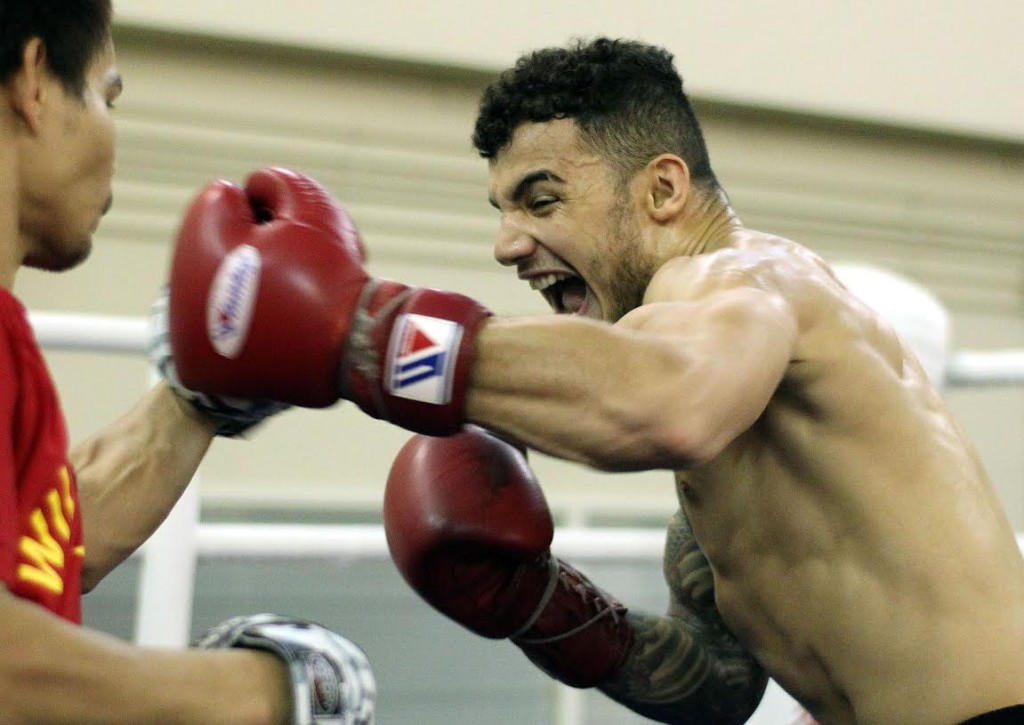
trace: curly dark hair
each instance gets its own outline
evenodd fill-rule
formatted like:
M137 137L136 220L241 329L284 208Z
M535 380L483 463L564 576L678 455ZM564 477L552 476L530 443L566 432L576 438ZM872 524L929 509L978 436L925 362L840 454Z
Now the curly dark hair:
M84 92L88 65L111 36L112 0L0 0L0 82L6 83L21 66L24 47L34 37L40 38L46 50L48 69L58 78L69 93L80 97Z
M589 41L578 40L569 46L541 49L523 56L483 92L472 140L481 157L493 159L509 144L516 127L525 122L541 122L565 118L575 120L583 139L611 163L625 180L661 153L674 153L685 161L695 182L717 186L700 126L683 88L683 81L673 65L673 56L663 48L623 39L600 38Z

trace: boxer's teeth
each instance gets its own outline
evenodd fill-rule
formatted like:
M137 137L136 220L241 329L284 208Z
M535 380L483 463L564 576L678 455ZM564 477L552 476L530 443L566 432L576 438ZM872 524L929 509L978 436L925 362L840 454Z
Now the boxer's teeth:
M554 273L535 277L529 280L530 288L536 291L543 291L559 281L567 278L571 275L563 274L555 274Z

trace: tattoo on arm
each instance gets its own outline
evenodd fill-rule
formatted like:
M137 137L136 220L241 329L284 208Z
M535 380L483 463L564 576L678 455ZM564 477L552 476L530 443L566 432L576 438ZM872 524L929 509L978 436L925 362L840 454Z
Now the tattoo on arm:
M646 717L662 722L743 723L760 701L767 680L762 670L726 628L714 604L714 584L710 566L697 545L685 516L680 511L669 526L664 563L665 576L673 595L668 617L629 612L627 616L634 630L634 644L627 660L614 679L600 687L608 696Z

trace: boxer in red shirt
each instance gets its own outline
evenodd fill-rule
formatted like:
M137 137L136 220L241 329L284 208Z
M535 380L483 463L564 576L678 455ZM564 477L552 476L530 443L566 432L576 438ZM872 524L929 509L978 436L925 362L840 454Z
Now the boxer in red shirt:
M308 723L318 720L351 724L373 722L375 686L365 655L348 640L313 623L266 614L227 619L186 651L139 649L79 626L82 592L90 589L151 535L183 492L215 435L236 435L282 406L199 396L162 382L117 422L70 450L59 400L21 303L11 294L18 269L28 266L56 272L74 267L87 258L99 220L110 205L114 160L114 126L111 109L122 88L110 31L111 0L3 0L0 9L0 469L0 722L61 724ZM161 371L173 378L162 334L154 337L154 358Z
M9 591L22 598L34 601L75 624L80 621L80 580L84 550L80 506L74 472L68 461L67 433L56 392L27 320L25 309L7 290L0 290L0 367L5 373L0 379L0 442L3 446L0 482L0 577Z

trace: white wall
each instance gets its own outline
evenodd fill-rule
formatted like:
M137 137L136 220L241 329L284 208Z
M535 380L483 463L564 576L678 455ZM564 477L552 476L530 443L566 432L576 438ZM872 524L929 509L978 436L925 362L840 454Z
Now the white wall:
M265 0L255 8L251 0L114 0L121 23L262 40L386 57L488 68L505 68L524 50L562 43L571 36L604 34L640 38L672 49L691 92L704 97L1014 139L1024 139L1024 3L1014 0L814 0L706 2L699 0L592 0L588 2L549 0L426 0L418 3L407 0Z

